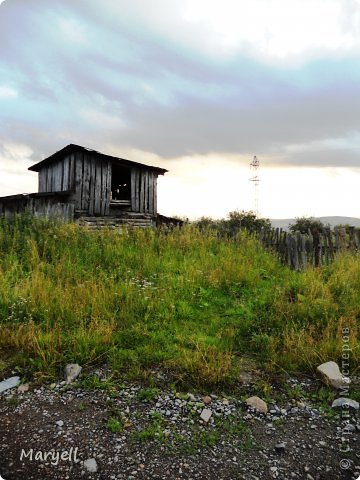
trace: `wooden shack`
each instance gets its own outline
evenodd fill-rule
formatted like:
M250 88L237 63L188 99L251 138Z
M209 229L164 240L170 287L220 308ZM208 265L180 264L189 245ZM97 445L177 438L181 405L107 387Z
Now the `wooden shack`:
M157 179L159 175L164 175L167 170L104 154L78 145L70 144L28 169L38 173L38 193L15 195L0 198L0 215L8 216L26 211L36 216L59 217L68 221L76 220L93 228L104 225L115 226L119 224L129 224L141 226L155 225L157 221Z

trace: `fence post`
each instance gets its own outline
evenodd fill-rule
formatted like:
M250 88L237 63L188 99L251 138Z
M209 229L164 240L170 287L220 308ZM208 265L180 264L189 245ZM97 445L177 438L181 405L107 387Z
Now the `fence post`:
M319 233L317 230L313 232L313 239L314 259L314 263L315 267L318 267L320 264L320 244Z
M354 250L356 247L355 232L355 228L354 226L350 226L349 229L349 246L350 250Z

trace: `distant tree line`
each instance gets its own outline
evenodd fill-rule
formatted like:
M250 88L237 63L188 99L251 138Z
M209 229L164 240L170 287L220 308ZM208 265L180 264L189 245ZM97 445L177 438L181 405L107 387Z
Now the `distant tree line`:
M267 218L258 217L253 211L236 210L228 213L225 219L212 219L214 218L203 216L194 223L201 229L213 229L224 235L233 235L242 229L252 233L256 233L262 231L269 232L272 228L271 221ZM325 229L331 226L313 217L304 217L297 217L294 223L289 225L289 232L294 233L299 232L303 234L311 233L315 237ZM345 228L348 233L349 225L336 225L335 228Z
M263 218L259 218L254 212L250 211L247 212L243 210L241 211L233 211L229 212L226 218L220 219L214 219L210 217L202 217L194 223L201 229L213 229L224 235L234 235L241 230L245 230L252 233L255 232L259 232L262 230L271 230L271 223L269 219Z
M330 224L321 222L320 220L313 217L308 217L302 216L304 217L297 217L294 223L289 225L289 229L292 233L299 232L305 234L309 233L309 232L313 235L322 232L324 228L330 228ZM347 224L339 224L334 226L335 229L344 228L348 234L351 225Z

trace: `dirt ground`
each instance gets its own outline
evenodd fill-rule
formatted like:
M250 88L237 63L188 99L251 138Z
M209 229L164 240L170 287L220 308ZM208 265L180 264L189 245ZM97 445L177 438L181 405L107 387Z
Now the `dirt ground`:
M226 480L239 479L254 480L259 479L354 480L360 476L360 424L358 411L350 412L350 417L345 419L341 413L323 412L319 406L297 401L292 398L278 396L277 401L268 404L269 411L265 414L250 409L243 400L235 396L187 394L161 389L157 390L128 384L117 390L92 390L59 384L55 386L31 387L28 392L21 393L15 388L0 395L0 475L4 480L75 479L125 479L129 480L146 479L208 479ZM205 409L210 418L207 422L201 419Z

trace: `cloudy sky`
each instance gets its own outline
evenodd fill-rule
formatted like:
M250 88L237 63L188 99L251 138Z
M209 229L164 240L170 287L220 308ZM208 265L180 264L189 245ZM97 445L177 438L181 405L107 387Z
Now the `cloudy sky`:
M276 218L306 215L343 215L360 217L359 189L360 183L360 0L101 0L0 0L0 196L37 190L37 175L26 168L72 142L107 153L170 169L169 173L159 180L159 209L162 214L196 217L203 215L219 217L234 209L252 210L255 206L249 164L255 154L260 161L259 209L262 216Z

